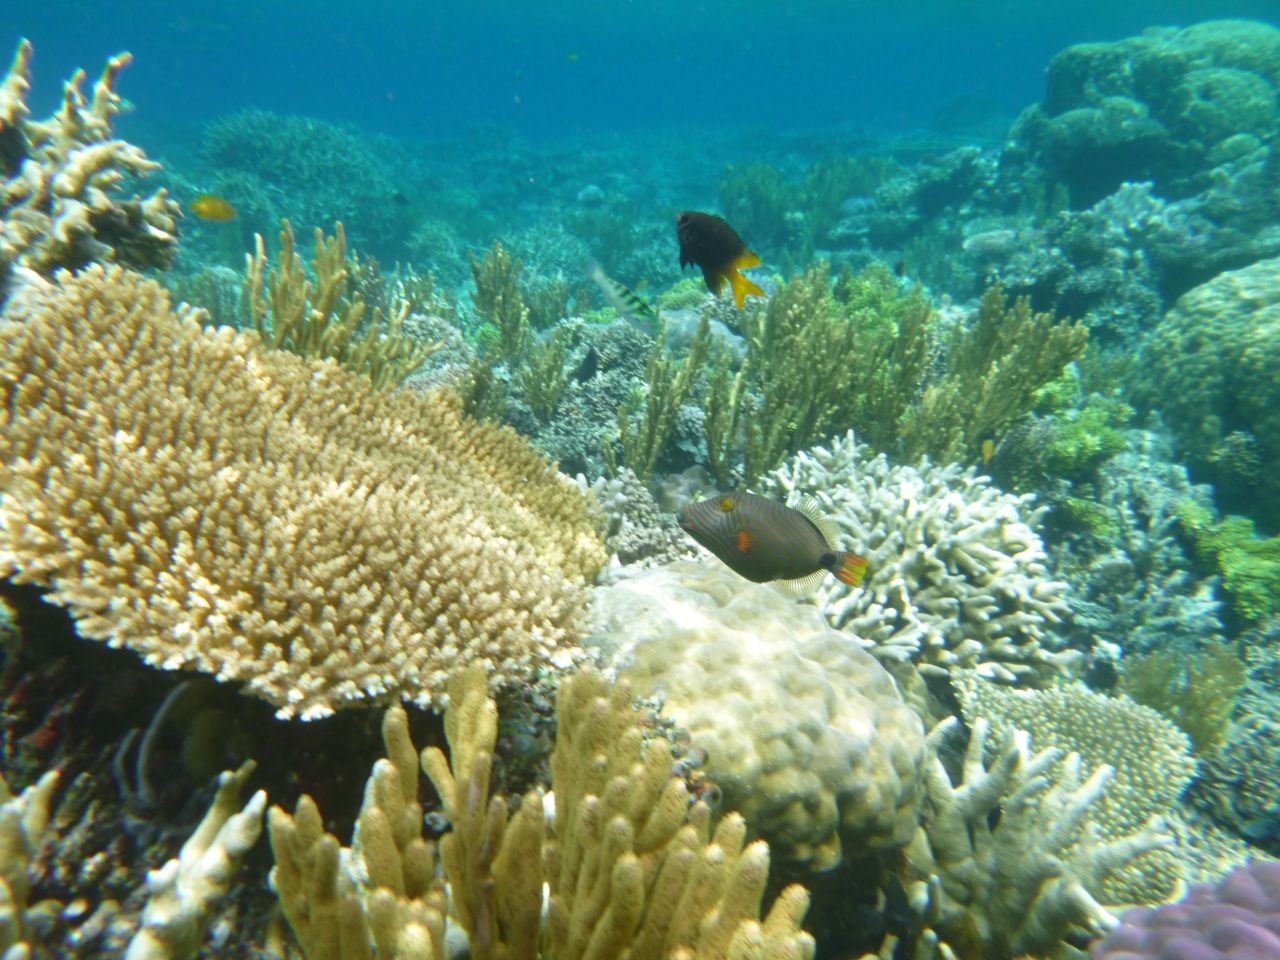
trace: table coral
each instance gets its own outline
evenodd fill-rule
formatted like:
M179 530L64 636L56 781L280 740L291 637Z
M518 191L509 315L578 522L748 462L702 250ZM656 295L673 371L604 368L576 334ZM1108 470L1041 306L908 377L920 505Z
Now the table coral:
M79 268L91 262L116 262L135 267L168 267L176 254L176 230L181 208L162 189L145 198L116 196L122 182L160 169L140 148L114 137L113 120L124 108L116 87L119 74L132 60L127 52L108 61L88 100L83 93L84 71L77 71L65 85L60 110L45 120L31 120L27 103L33 49L29 41L22 40L8 73L0 82L0 286L15 263L47 275L59 268Z
M725 808L742 812L752 831L768 840L776 855L816 871L836 866L846 850L886 849L906 843L914 829L921 796L920 766L923 737L920 720L902 700L892 678L854 638L831 629L811 606L797 604L771 587L748 583L718 565L684 562L635 575L595 592L592 641L622 657L621 673L640 695L661 698L665 714L691 734L693 747L707 751L706 775L722 789Z
M1074 670L1080 652L1055 649L1048 628L1064 615L1066 584L1052 579L1043 545L1034 528L1041 517L1030 496L1006 495L971 468L934 465L923 459L918 466L892 466L884 455L873 457L850 433L829 445L799 454L766 479L765 491L781 496L811 495L840 531L838 548L852 550L869 559L869 570L860 587L851 589L833 580L822 585L816 599L833 625L875 644L876 655L889 660L913 660L925 671L940 675L958 667L974 667L984 676L1008 682L1040 681Z
M398 696L438 702L448 673L471 661L484 662L498 681L514 681L574 644L580 583L600 568L605 555L580 492L513 432L463 417L455 394L376 391L368 379L334 364L264 349L257 335L201 328L196 311L173 310L159 285L119 268L95 267L52 283L37 278L14 294L0 328L0 575L46 587L49 600L69 608L82 635L134 650L151 664L169 669L192 667L235 681L278 707L281 716L319 717L345 705Z

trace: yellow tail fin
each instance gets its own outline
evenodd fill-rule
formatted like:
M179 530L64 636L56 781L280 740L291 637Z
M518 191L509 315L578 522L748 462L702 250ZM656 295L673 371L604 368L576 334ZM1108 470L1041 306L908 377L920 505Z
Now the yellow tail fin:
M747 296L757 296L764 297L765 293L760 287L733 269L729 272L727 276L730 283L736 307L742 309Z
M859 586L868 568L868 560L858 555L847 552L837 553L837 565L833 568L833 573L839 581L851 586Z

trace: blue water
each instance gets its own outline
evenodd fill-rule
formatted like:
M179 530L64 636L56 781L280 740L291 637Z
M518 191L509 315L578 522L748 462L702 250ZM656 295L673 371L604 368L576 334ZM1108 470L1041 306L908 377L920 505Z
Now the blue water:
M1155 24L1180 25L1217 17L1276 18L1275 0L1136 2L839 2L689 3L685 2L529 3L493 0L466 3L204 2L118 2L75 2L26 3L19 17L5 16L6 27L32 38L38 52L36 106L53 102L57 80L78 65L94 72L106 54L127 48L137 57L125 85L126 93L150 119L201 119L247 106L353 122L387 133L413 137L450 136L477 124L509 126L528 136L664 127L759 125L776 129L838 124L897 129L930 123L940 104L965 94L1011 115L1040 97L1044 65L1070 43L1120 39Z

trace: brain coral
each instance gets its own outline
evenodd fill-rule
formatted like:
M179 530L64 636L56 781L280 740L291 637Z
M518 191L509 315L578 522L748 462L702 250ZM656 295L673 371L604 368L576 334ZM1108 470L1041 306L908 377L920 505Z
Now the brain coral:
M593 633L622 654L623 672L638 694L662 697L666 713L691 733L693 745L707 750L707 775L723 789L725 807L741 811L755 833L767 839L776 855L821 871L839 863L843 846L883 848L905 844L912 836L922 795L923 732L920 720L903 701L891 676L853 637L830 629L811 606L798 604L769 587L748 583L721 566L683 562L633 575L594 592Z
M120 268L93 267L50 283L34 277L13 296L0 327L0 575L49 588L48 598L69 608L83 635L137 651L151 664L170 669L192 667L235 681L279 707L281 716L317 717L351 702L399 695L425 703L439 698L448 672L478 660L509 682L573 641L581 584L605 559L581 493L513 432L467 419L453 394L375 391L368 380L333 363L263 349L256 335L203 329L187 307L174 312L162 287Z
M1146 352L1144 366L1151 378L1145 389L1150 406L1161 412L1175 436L1177 453L1187 458L1196 478L1208 480L1240 510L1271 526L1280 525L1280 375L1280 257L1222 274L1184 294L1157 325Z
M891 466L883 454L874 458L850 435L796 456L765 480L765 491L785 497L801 493L811 495L840 530L839 546L865 556L871 565L861 587L853 590L829 577L816 597L831 623L875 644L877 656L896 660L910 659L936 674L957 667L975 667L982 675L1004 681L1035 679L1072 670L1080 653L1050 649L1047 628L1067 610L1062 598L1067 586L1050 578L1044 546L1033 528L1041 513L1031 506L1032 497L1005 494L971 469L922 463L917 467Z
M1154 908L1136 908L1123 913L1120 925L1090 949L1091 960L1274 960L1280 956L1280 863L1254 862L1235 870L1218 885L1197 885L1178 902Z

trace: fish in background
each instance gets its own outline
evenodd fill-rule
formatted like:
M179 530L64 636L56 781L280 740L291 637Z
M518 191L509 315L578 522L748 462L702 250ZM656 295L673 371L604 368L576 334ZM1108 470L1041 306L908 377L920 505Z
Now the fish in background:
M748 249L738 233L724 219L711 214L693 211L684 211L676 215L676 229L680 252L680 266L695 265L701 269L708 289L718 295L726 281L730 284L736 307L741 310L747 296L765 296L764 290L738 272L761 264L760 258Z
M227 201L219 196L211 194L201 194L192 201L189 208L196 217L203 220L218 222L226 222L235 218L237 214L235 208Z
M661 321L659 315L647 301L633 290L606 275L598 263L592 261L587 270L588 276L601 291L606 301L617 311L619 315L648 335L656 337L661 327Z
M772 582L792 596L804 596L817 587L827 572L849 586L860 585L869 563L858 554L834 549L836 529L821 513L814 501L805 497L793 508L752 493L737 492L686 505L679 513L679 526L742 577L757 583Z

